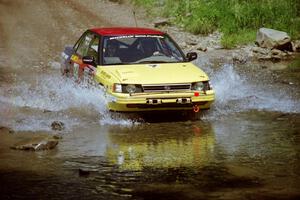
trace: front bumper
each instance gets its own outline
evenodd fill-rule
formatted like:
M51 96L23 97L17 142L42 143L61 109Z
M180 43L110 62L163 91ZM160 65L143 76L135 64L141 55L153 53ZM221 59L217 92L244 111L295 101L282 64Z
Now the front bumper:
M215 98L214 90L210 90L205 92L197 92L173 93L175 92L169 93L141 93L129 95L129 94L114 93L110 95L110 100L108 103L108 109L113 111L126 112L150 111L187 110L193 110L196 105L201 109L209 109Z

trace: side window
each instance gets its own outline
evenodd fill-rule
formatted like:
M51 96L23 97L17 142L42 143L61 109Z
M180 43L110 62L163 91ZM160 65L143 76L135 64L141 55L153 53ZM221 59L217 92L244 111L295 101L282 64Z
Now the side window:
M100 63L98 61L99 56L98 53L98 49L100 42L100 41L99 37L98 37L94 35L90 44L88 48L87 54L85 55L92 56L93 56L95 60L96 63Z
M77 54L81 56L83 56L87 55L88 49L93 37L92 33L87 33L82 39L82 41L80 41L79 45L76 51Z

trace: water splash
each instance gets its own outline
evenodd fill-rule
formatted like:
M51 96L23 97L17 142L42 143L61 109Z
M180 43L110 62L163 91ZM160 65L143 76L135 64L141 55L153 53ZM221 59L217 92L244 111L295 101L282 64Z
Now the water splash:
M80 124L84 124L84 120L90 122L99 120L101 125L130 125L132 124L131 120L112 118L106 106L107 102L104 91L98 87L86 84L77 84L72 80L58 76L44 75L36 78L33 82L25 81L17 81L19 84L11 85L2 85L0 93L0 100L1 104L11 108L12 115L10 116L1 115L2 125L6 125L14 127L17 130L51 130L50 125L52 121L59 120L69 125L69 128ZM81 117L81 121L77 119Z
M245 76L240 74L235 70L233 65L225 64L217 71L210 70L210 74L211 82L216 93L216 100L212 108L211 116L218 116L230 114L236 112L241 112L254 109L256 110L275 111L290 113L300 113L300 102L294 99L288 94L287 90L283 88L279 90L271 85L262 84L259 80L250 80Z
M103 97L103 93L100 89L93 87L88 88L88 87L79 85L70 80L65 79L60 77L46 76L42 76L37 78L34 83L30 83L22 81L16 85L6 87L0 95L0 101L13 104L14 106L23 107L28 107L43 110L55 111L59 111L73 107L79 107L83 105L92 105L100 111L104 111L105 107L100 105L107 103ZM5 95L9 93L9 96Z
M17 84L13 85L6 83L1 84L0 97L1 108L0 109L1 125L6 125L19 130L50 130L51 121L59 120L65 123L68 129L94 122L104 125L113 125L130 126L137 123L127 118L111 116L114 115L108 111L106 105L108 100L105 97L105 93L98 87L85 84L77 84L73 80L64 78L57 74L50 73L39 76L26 81L16 80ZM204 66L211 79L211 82L216 93L216 100L208 115L204 117L211 118L225 116L232 113L248 111L253 109L257 110L276 111L290 113L300 113L300 102L292 97L282 85L279 90L271 85L262 84L259 80L249 80L246 75L239 74L235 69L233 65L228 64L223 66L218 70L209 67L209 63Z

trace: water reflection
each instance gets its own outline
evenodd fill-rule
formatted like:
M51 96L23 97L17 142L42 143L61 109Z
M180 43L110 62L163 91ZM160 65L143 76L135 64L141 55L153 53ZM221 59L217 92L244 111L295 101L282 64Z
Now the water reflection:
M141 127L121 128L112 127L109 131L110 132L109 137L112 145L107 146L106 156L111 163L119 165L120 168L124 170L141 170L146 167L161 168L188 167L198 167L211 161L213 157L215 139L214 134L209 124L201 122L190 123L182 123L184 122L175 124L169 123L146 125L142 129Z
M33 152L20 152L10 151L2 155L0 175L3 191L0 197L19 198L21 194L29 198L34 198L34 194L39 194L41 199L58 198L65 196L72 198L97 199L99 195L105 199L227 199L262 199L271 199L279 195L297 199L299 195L298 189L299 181L299 129L300 115L292 115L273 112L250 111L243 113L237 113L212 121L199 121L146 123L130 126L101 126L96 122L63 135L63 139L56 150L37 153ZM22 165L16 164L22 160ZM21 189L14 191L16 187Z

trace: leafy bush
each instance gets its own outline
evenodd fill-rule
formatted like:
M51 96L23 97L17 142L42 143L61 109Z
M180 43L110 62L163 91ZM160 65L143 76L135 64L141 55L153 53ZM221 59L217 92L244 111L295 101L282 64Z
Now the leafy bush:
M300 0L214 0L131 0L137 5L143 6L148 10L156 10L153 13L172 18L175 24L185 27L185 29L195 34L208 34L213 32L216 30L220 30L223 34L222 42L224 46L229 47L229 48L242 43L253 40L255 37L255 32L261 27L266 27L288 32L293 38L300 38Z

